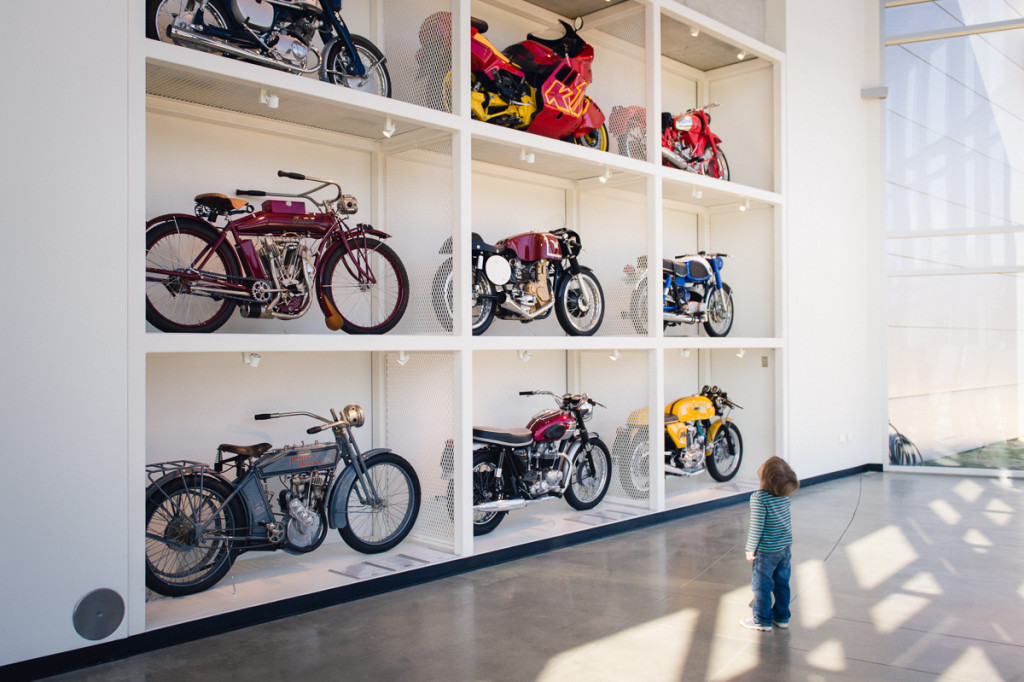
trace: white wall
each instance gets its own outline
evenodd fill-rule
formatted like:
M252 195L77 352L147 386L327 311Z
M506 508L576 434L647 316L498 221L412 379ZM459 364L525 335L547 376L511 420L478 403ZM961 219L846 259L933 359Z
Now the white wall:
M860 98L860 89L878 84L878 3L874 0L841 3L812 0L791 0L787 3L786 152L788 302L789 452L795 469L801 478L884 459L886 450L885 393L882 360L880 241L881 237L879 144L881 104Z
M87 3L61 2L48 6L45 30L40 30L38 7L6 4L0 37L12 54L26 57L4 67L0 80L5 94L2 183L5 263L1 275L6 294L0 303L3 403L0 415L4 485L0 500L3 546L0 558L0 665L92 644L74 631L71 615L79 599L97 588L111 588L127 599L127 363L125 234L128 207L127 136L127 20L123 1L101 0ZM88 72L77 67L87 55ZM123 622L115 637L127 631Z

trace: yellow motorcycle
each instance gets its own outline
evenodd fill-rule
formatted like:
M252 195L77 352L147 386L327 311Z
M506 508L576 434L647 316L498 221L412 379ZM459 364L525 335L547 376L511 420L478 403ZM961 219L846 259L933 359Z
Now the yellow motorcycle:
M665 407L665 474L673 476L693 476L706 471L718 482L730 481L737 474L742 460L743 446L740 431L727 415L734 408L743 408L730 400L725 392L717 386L704 386L698 395L681 398L670 403ZM629 415L626 426L617 428L613 447L622 484L628 495L645 497L650 487L649 472L650 453L648 412L646 407L634 411Z

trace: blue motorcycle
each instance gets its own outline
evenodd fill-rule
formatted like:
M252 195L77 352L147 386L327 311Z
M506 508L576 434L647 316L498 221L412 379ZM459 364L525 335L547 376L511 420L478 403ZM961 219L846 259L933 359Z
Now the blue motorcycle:
M665 328L682 324L702 324L708 335L714 337L725 337L731 329L734 317L734 306L730 286L723 282L721 274L724 259L728 255L723 253L707 253L702 251L696 254L686 254L663 260L663 319ZM637 266L627 265L624 269L632 289L629 311L622 314L632 320L638 334L647 334L647 256L641 256L637 261Z

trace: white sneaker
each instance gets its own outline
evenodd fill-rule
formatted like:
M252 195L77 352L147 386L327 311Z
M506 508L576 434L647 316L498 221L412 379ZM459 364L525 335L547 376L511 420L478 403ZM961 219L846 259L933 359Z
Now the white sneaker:
M745 628L758 631L763 631L767 632L772 630L772 625L768 624L764 625L757 623L753 617L740 620L740 625Z
M788 629L789 627L789 621L779 622L781 621L773 621L773 625L781 629Z

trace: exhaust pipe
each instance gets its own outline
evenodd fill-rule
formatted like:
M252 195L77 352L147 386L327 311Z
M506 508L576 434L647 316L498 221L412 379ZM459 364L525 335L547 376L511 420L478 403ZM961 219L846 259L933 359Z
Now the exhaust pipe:
M558 499L552 496L547 496L536 499L529 500L523 499L508 499L482 503L473 507L473 512L482 512L486 513L495 512L503 512L523 508L529 505L554 499Z
M177 25L172 25L169 29L169 36L174 42L217 51L223 54L236 57L263 65L272 68L292 73L316 73L319 69L319 63L314 69L302 69L284 64L274 59L243 48L239 48L199 34L195 32Z
M696 317L686 314L681 314L681 315L665 313L663 317L664 321L670 323L694 323L699 321Z
M703 467L695 470L688 470L669 465L665 465L665 472L672 475L690 477L703 473L704 469Z
M663 158L667 160L675 166L681 169L685 169L689 168L691 164L682 157L670 150L662 146L661 150Z
M502 301L501 306L528 320L532 320L545 313L554 305L554 299L549 303L535 312L534 313L530 313L506 296L504 301Z

